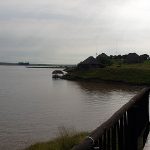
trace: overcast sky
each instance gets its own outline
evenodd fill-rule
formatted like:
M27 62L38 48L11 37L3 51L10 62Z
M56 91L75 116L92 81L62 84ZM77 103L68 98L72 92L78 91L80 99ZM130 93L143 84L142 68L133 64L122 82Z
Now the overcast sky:
M139 54L145 53L150 54L150 0L1 0L0 5L0 61L7 61L11 62L22 61L29 61L33 63L57 63L72 64L77 63L91 55L95 56L97 52L98 54L104 52L109 55L111 54L115 55L122 54L126 54L130 52L135 52Z

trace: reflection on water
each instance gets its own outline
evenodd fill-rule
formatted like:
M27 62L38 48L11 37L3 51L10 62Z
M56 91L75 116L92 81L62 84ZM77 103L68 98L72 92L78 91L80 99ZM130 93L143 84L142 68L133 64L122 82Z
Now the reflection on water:
M101 124L102 122L106 120L117 110L143 87L124 85L111 83L107 84L103 82L98 83L86 82L80 82L61 80L52 80L51 75L53 69L29 69L22 67L6 67L0 66L0 149L13 150L18 150L23 148L35 142L40 141L44 141L55 137L58 131L58 127L63 126L68 128L72 127L78 130L87 130L91 131Z
M137 92L138 91L139 91L144 87L134 86L130 86L126 84L123 85L118 83L117 84L111 83L101 82L95 83L91 82L87 82L81 81L83 82L77 82L75 83L79 85L80 90L82 90L82 95L84 92L84 99L83 97L84 105L88 107L87 109L89 112L93 112L91 111L94 110L94 115L98 117L97 114L99 114L98 123L100 124L107 120L112 114L116 111L124 104L130 100Z
M87 100L89 100L89 103L93 103L95 101L100 101L98 100L104 101L104 103L108 102L108 103L115 100L125 103L126 101L130 100L131 96L136 94L138 90L139 92L143 87L136 86L130 85L130 86L126 84L123 85L119 83L115 83L97 82L87 82L81 81L83 82L77 82L75 83L79 85L79 87L82 91L84 93L87 95L88 95Z
M130 86L127 84L115 83L111 83L101 82L103 81L99 82L87 82L81 81L83 82L76 82L81 88L82 89L86 91L95 92L107 93L113 91L120 91L127 92L131 92L131 93L136 91L137 89L141 89L142 87L130 85Z

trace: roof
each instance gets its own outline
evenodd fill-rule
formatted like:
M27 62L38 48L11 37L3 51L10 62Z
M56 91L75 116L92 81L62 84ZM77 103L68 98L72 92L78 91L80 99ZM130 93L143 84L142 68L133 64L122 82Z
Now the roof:
M92 56L89 57L82 62L81 64L98 64L97 60Z
M129 57L139 57L139 55L135 53L130 53L126 56Z

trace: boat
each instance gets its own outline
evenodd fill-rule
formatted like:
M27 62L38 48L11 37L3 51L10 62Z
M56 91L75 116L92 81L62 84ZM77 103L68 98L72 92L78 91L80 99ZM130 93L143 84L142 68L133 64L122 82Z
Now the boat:
M61 78L64 74L65 73L61 70L54 70L52 73L52 78L56 78L54 79Z

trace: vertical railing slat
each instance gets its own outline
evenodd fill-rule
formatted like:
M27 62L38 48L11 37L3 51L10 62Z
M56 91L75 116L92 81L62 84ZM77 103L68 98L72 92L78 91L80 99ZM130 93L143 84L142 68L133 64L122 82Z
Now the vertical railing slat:
M115 124L112 128L112 150L116 150L116 149L117 145L116 147L117 141L116 130L116 126Z

